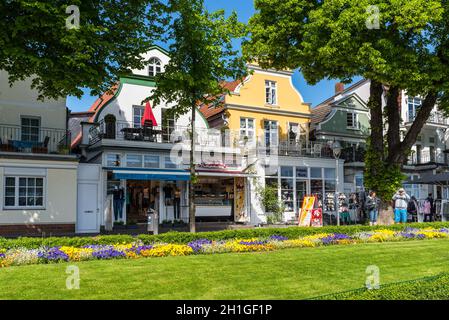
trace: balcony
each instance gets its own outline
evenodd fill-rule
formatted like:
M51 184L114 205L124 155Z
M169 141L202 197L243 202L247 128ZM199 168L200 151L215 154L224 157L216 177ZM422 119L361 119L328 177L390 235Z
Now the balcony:
M343 148L341 154L340 158L344 160L345 160L346 163L357 162L364 162L365 151L363 148L349 147L345 147L347 148Z
M426 123L429 124L441 125L445 125L445 126L449 125L449 118L445 116L444 115L441 111L436 111L431 113ZM413 122L416 116L416 114L410 114L407 110L406 115L406 123L410 123L409 124Z
M423 151L419 154L414 153L408 158L407 163L407 165L416 165L433 163L444 164L448 164L448 161L445 153L439 152L435 152Z
M259 141L258 147L258 151L261 152L270 151L277 148L278 150L278 155L283 156L302 157L325 158L333 158L333 152L331 148L325 143L321 143L302 141L280 140L278 146L272 145L269 147L265 146L265 141Z
M0 152L34 153L35 154L54 154L65 155L70 154L70 132L64 129L36 127L32 128L23 128L20 126L6 125L0 124Z

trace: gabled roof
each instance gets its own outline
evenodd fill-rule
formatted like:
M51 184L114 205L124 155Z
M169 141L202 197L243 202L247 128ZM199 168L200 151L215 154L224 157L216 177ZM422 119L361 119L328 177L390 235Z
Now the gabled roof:
M226 95L225 93L220 95L220 96L217 103L216 99L214 102L208 103L203 103L199 108L200 112L203 114L206 119L210 118L224 111L224 99ZM223 87L233 93L236 89L242 82L241 80L235 80L233 81L223 81L221 84Z
M334 102L336 97L337 97L340 95L342 95L359 87L360 87L371 80L367 79L363 79L359 81L341 91L337 93L336 93L322 102L318 104L315 108L320 107L318 106L330 104Z

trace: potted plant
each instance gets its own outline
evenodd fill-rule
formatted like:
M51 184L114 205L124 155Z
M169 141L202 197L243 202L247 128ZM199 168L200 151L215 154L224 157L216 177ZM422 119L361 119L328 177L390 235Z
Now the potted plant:
M59 145L58 148L58 152L59 154L68 155L70 153L70 149L69 146L63 145Z

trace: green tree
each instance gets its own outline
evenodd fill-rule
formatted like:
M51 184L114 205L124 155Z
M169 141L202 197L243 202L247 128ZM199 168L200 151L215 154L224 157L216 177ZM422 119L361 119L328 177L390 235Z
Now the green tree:
M391 192L401 184L400 168L406 159L432 109L437 101L441 109L448 109L446 92L449 67L448 24L449 3L443 0L334 0L330 1L310 0L255 0L257 12L250 20L251 39L244 44L244 52L250 58L257 59L263 67L300 69L308 83L314 84L323 79L340 79L344 82L350 82L355 75L371 80L369 105L371 116L371 133L365 173L368 188L375 189L382 185L390 187L382 189L379 195L386 199L391 198ZM413 123L402 140L400 136L400 118L398 98L402 88L412 95L420 95L424 97L423 103ZM383 97L386 93L386 105L383 109Z
M164 7L156 0L135 0L131 1L109 0L94 0L90 1L74 0L23 0L17 1L8 0L0 2L0 70L8 71L10 83L29 77L33 77L32 87L40 91L40 98L56 98L74 95L80 97L83 93L81 87L92 88L92 94L96 95L107 90L117 81L120 73L125 72L130 68L142 68L144 64L141 54L146 52L153 41L159 38L162 22L160 17ZM77 6L79 10L79 28L75 24L77 11L66 9L70 6ZM67 28L66 19L71 23L75 28Z
M167 40L171 42L169 49L170 61L163 72L156 77L157 87L150 98L154 100L156 104L163 101L176 104L170 111L176 116L190 112L191 116L190 170L191 180L189 186L189 209L190 231L195 233L195 219L194 186L197 181L194 158L195 152L195 124L197 105L202 102L213 103L218 100L221 94L228 92L220 83L229 78L237 79L242 78L246 75L246 66L238 51L233 48L233 39L245 36L245 25L239 22L234 11L227 19L223 10L211 13L206 10L202 0L170 0L166 6L171 20L167 25Z

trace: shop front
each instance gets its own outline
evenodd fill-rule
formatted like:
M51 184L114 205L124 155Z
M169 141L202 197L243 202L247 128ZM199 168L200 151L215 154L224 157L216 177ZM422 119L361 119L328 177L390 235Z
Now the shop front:
M159 213L159 222L182 220L188 223L188 208L187 195L188 183L190 176L187 171L178 169L149 169L113 168L107 171L107 188L106 193L111 196L113 200L114 222L122 222L128 224L133 224L146 223L148 210L152 209Z

